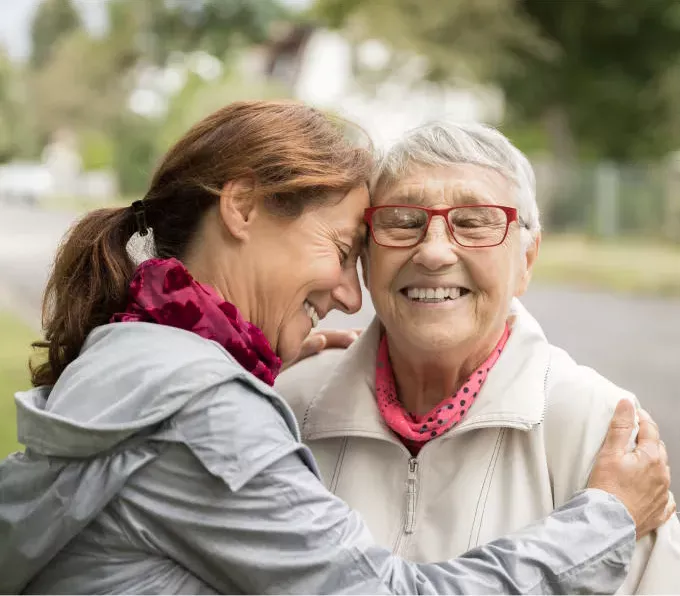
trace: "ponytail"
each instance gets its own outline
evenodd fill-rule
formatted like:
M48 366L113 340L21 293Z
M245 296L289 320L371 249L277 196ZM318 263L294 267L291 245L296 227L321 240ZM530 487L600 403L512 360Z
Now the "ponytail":
M34 347L47 349L47 361L35 366L31 365L32 382L34 386L54 384L68 364L78 356L87 336L95 327L108 323L113 314L125 308L129 285L135 270L135 265L126 250L127 243L136 230L135 218L132 208L109 208L94 211L83 217L70 231L60 246L45 290L42 315L45 341L33 343Z

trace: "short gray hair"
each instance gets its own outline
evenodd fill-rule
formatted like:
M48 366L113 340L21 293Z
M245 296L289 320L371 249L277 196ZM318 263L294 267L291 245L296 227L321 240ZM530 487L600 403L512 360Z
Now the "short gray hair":
M378 159L371 183L371 195L377 189L392 186L408 173L412 166L417 165L438 167L456 164L472 164L492 168L516 185L516 205L522 229L525 249L540 231L539 211L536 200L536 185L534 171L526 156L518 149L499 131L489 126L473 123L460 124L437 121L422 125L408 132Z

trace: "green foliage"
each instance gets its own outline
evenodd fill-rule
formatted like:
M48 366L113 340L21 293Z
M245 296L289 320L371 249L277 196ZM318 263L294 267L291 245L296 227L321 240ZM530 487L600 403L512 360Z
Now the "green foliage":
M208 82L195 75L190 76L182 91L175 96L170 103L169 109L159 134L157 146L159 155L163 153L175 142L194 124L207 115L231 102L250 99L280 99L288 97L288 91L283 87L266 81L246 80L227 64L224 75L217 80Z
M115 148L111 137L102 131L94 129L88 129L81 134L79 140L79 147L82 160L83 169L87 171L90 170L96 170L109 168L113 166L115 162Z
M31 65L37 69L44 67L49 61L56 46L62 38L77 30L81 27L80 17L70 0L43 0L39 6L31 28L32 51L31 56Z
M564 111L573 136L584 140L597 155L617 160L642 159L660 156L679 146L677 96L669 87L680 73L680 5L674 0L654 0L646 2L632 2L621 0L591 0L587 2L522 0L517 4L520 14L532 23L543 37L554 41L560 52L550 56L519 53L523 66L520 71L499 73L499 80L515 115L527 121L555 106Z
M30 158L39 152L40 145L36 133L34 123L29 109L31 93L27 84L25 70L19 65L13 64L0 48L0 163L18 158Z
M0 163L10 159L16 151L14 144L15 136L14 131L15 119L18 108L18 104L16 96L16 82L14 69L12 64L0 49Z
M30 389L30 378L28 366L28 361L31 354L30 344L38 339L38 335L7 312L0 311L0 387L1 391L0 396L0 458L4 458L8 454L21 448L17 441L16 420L16 411L13 396L16 391Z
M154 121L129 113L127 113L117 122L113 132L113 140L115 148L114 159L114 169L118 178L122 194L127 195L141 196L147 189L157 157L156 141L159 131L159 125Z
M285 17L286 13L281 4L273 0L199 0L191 2L184 2L180 0L148 0L138 4L144 26L144 50L151 59L158 63L164 63L172 52L205 51L215 56L224 57L234 48L246 43L257 43L267 40L272 22Z
M383 0L379 2L359 2L355 0L317 0L316 14L333 26L343 26L355 36L384 39L398 52L414 53L427 58L429 80L455 82L460 77L499 85L506 94L508 118L515 127L543 125L554 155L573 160L579 154L618 160L654 158L680 146L680 113L676 106L680 91L680 4L675 0L652 0L632 2L628 0L458 0L449 3L438 0Z

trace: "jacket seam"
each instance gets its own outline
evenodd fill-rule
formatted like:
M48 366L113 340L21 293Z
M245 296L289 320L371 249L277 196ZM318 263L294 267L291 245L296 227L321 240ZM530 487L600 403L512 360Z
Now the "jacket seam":
M340 472L343 464L348 442L348 438L346 436L342 441L333 474L330 486L329 487L330 492L336 494L337 485L339 481Z
M478 545L481 532L482 522L481 518L486 506L491 483L499 457L501 447L505 434L505 428L500 428L491 458L487 470L477 502L473 519L473 525L468 545L468 549ZM476 535L475 534L475 525L476 527Z
M320 428L316 428L313 430L305 429L305 436L306 440L314 440L331 438L323 435L327 433L348 433L348 436L357 436L371 438L379 438L389 441L389 439L381 432L365 429L357 429L356 427L342 426L344 427ZM519 418L509 413L507 417L499 418L497 414L481 415L469 419L470 423L496 421L500 424L510 422L526 425L533 426L540 424L541 420L525 418ZM466 427L457 427L455 431L461 431L452 435L444 434L440 439L446 438L448 436L457 436L468 430L476 430L476 427ZM307 416L313 404L310 404L303 419L303 424L307 424ZM497 428L510 428L516 430L525 430L510 426L500 426Z

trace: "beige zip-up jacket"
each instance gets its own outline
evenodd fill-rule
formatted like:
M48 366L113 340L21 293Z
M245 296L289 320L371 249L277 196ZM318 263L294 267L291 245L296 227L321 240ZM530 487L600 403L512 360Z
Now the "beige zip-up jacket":
M595 457L601 445L618 400L631 395L587 367L577 365L566 352L549 344L538 323L518 301L514 301L509 321L512 332L502 354L461 424L425 445L414 458L383 422L375 401L375 363L381 324L376 319L348 350L329 350L299 363L281 374L276 385L296 414L304 441L311 447L327 487L361 513L378 543L400 556L420 562L432 562L457 556L469 549L516 530L543 517L585 487ZM659 530L639 542L629 574L619 593L680 593L680 524L676 515Z

